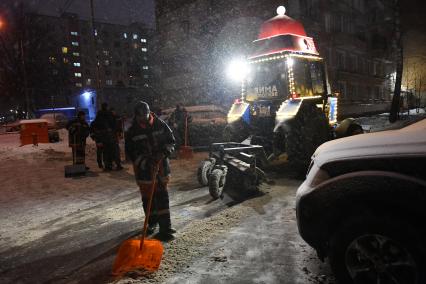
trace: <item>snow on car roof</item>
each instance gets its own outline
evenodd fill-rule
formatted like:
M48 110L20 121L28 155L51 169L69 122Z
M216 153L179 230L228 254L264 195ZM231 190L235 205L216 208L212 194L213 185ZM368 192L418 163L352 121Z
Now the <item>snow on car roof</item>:
M20 120L19 124L24 124L39 123L47 123L49 122L45 119L30 119L26 120Z
M423 120L401 129L356 135L327 142L321 145L314 153L315 163L320 167L326 163L338 160L348 160L381 157L416 156L426 156L426 119Z
M228 113L221 107L216 105L197 105L195 106L182 106L189 112L194 112L213 111L218 111L226 113L224 114ZM172 112L175 111L176 108L168 108L168 109L161 110L163 114L167 114Z

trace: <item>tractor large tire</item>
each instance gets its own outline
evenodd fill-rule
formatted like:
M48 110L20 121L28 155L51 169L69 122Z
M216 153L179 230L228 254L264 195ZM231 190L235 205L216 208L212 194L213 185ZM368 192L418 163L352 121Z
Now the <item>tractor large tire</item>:
M289 122L289 127L285 134L286 151L288 156L288 160L295 170L300 174L305 173L309 165L312 156L318 146L331 139L331 133L327 118L321 109L320 109L314 104L304 103L300 108L295 118Z
M226 172L221 169L214 169L211 173L209 177L209 192L212 197L216 199L222 196L226 180Z
M197 171L197 177L199 184L203 186L207 186L209 181L209 176L214 165L211 160L205 160L201 162L199 167Z
M236 142L238 143L244 141L250 134L248 130L246 125L242 122L237 122L235 123L229 126L229 124L225 127L223 131L222 136L224 142Z

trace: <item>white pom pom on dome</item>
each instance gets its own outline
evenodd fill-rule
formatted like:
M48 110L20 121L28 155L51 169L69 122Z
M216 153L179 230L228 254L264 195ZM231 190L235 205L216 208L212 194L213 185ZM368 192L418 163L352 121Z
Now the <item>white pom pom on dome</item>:
M286 8L283 6L279 6L277 9L277 14L280 15L285 15L286 11Z

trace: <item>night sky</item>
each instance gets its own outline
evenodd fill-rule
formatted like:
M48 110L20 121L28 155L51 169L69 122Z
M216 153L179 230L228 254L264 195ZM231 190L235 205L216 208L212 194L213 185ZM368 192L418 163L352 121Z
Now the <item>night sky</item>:
M143 22L152 28L154 25L154 0L94 0L95 12L95 17L97 21L122 24L128 24L132 22ZM26 9L37 13L50 15L59 16L61 10L66 2L72 2L66 11L69 12L78 13L83 18L90 18L90 0L75 0L71 1L65 0L23 0ZM0 6L7 7L5 6L17 5L22 1L20 0L0 0Z

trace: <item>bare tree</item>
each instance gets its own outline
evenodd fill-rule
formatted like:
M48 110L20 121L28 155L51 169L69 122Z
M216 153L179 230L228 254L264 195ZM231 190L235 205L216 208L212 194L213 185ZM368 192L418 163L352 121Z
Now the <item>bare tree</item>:
M27 113L34 111L34 95L38 95L36 101L40 98L50 98L47 94L57 93L59 88L65 83L63 79L66 71L62 66L62 62L55 55L55 51L51 44L52 42L50 27L38 19L36 15L24 15L21 6L17 9L11 9L7 22L7 26L0 35L0 53L4 55L0 57L0 94L2 94L1 100L3 107L23 109L27 110Z

